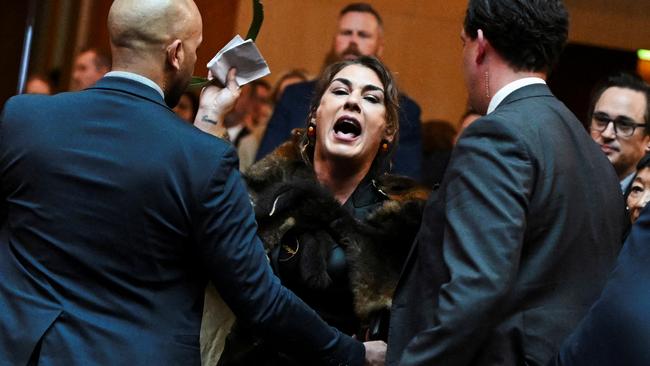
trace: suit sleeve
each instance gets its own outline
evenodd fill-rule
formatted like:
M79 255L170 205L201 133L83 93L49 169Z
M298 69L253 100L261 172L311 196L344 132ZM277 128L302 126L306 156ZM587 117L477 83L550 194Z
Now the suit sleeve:
M617 365L637 366L650 365L650 315L648 311L650 304L650 223L650 205L648 205L632 228L631 232L622 249L614 269L601 295L573 333L563 344L557 356L549 365L564 366Z
M512 288L518 271L526 223L526 215L534 172L527 149L503 121L483 117L483 121L478 121L467 129L454 151L443 187L446 218L442 251L443 260L448 270L448 281L439 288L433 320L433 327L423 331L411 340L404 352L401 365L468 365L498 319Z
M237 168L236 152L228 146L201 198L200 215L200 225L197 225L195 234L200 245L200 256L220 294L240 320L251 323L264 334L282 339L288 350L311 350L316 364L335 364L363 365L364 360L364 349L362 344L342 334L322 321L315 312L279 283L272 271L262 245L256 234L256 228L252 207Z

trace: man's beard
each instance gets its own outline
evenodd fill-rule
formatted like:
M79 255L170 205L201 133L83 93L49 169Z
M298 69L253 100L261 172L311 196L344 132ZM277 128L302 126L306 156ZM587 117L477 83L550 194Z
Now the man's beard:
M356 43L351 43L341 54L341 60L354 60L362 56L363 56L360 51Z
M188 86L190 81L190 77L184 77L180 80L177 80L165 93L164 101L166 105L170 108L174 108L179 102L182 95L186 90Z

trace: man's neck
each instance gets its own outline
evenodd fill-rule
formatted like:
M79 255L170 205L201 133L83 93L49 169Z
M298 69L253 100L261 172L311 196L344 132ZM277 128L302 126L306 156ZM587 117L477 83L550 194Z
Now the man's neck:
M114 57L112 71L121 71L133 73L146 77L158 85L166 95L167 92L165 84L165 74L162 68L152 67L158 64L157 60L154 60L148 57L139 54L137 55L124 55L124 57Z
M546 80L546 74L542 72L526 72L522 71L518 72L513 71L508 67L507 71L497 72L492 74L488 73L489 77L489 86L490 96L494 96L498 91L507 85L515 81L526 78L534 77Z

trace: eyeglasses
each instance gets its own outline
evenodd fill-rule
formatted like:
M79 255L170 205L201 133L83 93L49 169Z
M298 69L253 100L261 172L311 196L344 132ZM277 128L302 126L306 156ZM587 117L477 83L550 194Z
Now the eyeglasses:
M614 119L611 118L608 114L600 112L594 113L592 118L591 129L596 131L603 132L606 130L610 123L613 123L615 134L621 137L629 137L633 135L636 128L639 127L645 128L646 124L637 123L629 118L624 116L620 116Z

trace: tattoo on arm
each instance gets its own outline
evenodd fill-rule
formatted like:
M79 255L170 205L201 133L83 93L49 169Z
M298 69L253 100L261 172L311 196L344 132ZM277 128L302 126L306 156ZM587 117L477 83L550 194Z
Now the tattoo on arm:
M217 125L218 121L215 120L210 118L208 115L203 115L201 119L202 122L206 122L215 125Z

